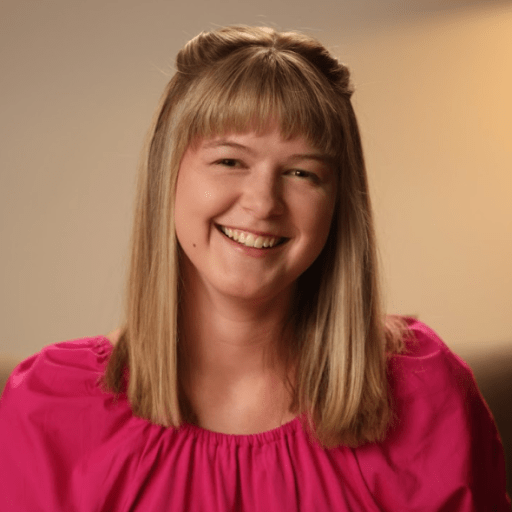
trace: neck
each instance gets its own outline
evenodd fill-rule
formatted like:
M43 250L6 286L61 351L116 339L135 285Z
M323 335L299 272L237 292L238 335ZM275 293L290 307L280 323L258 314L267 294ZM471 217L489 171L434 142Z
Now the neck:
M190 289L184 293L180 315L184 353L196 372L203 375L211 373L227 372L231 379L275 369L276 365L284 356L283 351L290 331L285 327L289 304L289 293L280 295L266 302L255 303L229 297L221 297L206 293L196 293Z
M226 431L230 428L244 433L254 428L259 431L279 426L277 418L289 420L290 393L287 389L287 379L291 378L287 362L288 348L291 338L291 331L286 325L291 294L289 290L264 302L253 302L215 294L188 284L181 301L180 322L180 344L182 352L182 381L186 395L199 424L213 430Z

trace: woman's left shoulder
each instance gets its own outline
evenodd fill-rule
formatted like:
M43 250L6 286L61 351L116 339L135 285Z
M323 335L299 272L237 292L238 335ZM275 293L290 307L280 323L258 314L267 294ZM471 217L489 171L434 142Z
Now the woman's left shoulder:
M424 323L414 318L405 318L407 329L404 341L403 350L399 353L391 355L388 360L388 375L394 396L401 397L412 394L430 395L433 399L440 398L439 393L459 395L477 391L477 387L472 371L465 361L452 351L435 331Z
M503 448L491 413L479 391L471 370L465 362L449 349L437 334L425 324L415 319L406 319L409 329L402 352L389 357L388 368L393 416L386 438L380 443L374 443L358 448L355 453L363 476L374 497L383 510L452 510L463 512L477 510L502 511L509 510L505 489L505 472Z
M430 327L415 317L403 317L402 320L406 327L404 337L404 346L402 351L398 355L415 358L419 358L431 356L439 353L440 351L445 353L449 352L448 347L437 333Z

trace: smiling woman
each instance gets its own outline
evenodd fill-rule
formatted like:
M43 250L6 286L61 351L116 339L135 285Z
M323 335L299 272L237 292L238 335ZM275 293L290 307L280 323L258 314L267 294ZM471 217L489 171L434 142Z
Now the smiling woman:
M502 449L494 422L467 366L425 325L413 319L385 316L381 306L373 222L360 136L352 105L348 70L317 41L304 34L238 26L198 35L177 54L176 72L165 91L154 118L141 161L124 324L116 333L52 345L21 364L10 377L0 407L0 508L4 511L35 510L60 511L197 510L291 511L508 510Z
M183 156L178 175L175 204L176 235L183 251L183 269L189 284L184 291L194 289L191 300L196 301L199 294L207 293L217 305L227 297L236 298L238 305L242 308L242 298L250 301L249 307L254 313L256 301L278 300L287 310L293 291L293 283L316 259L325 245L330 229L336 194L334 171L318 161L298 156L314 153L314 149L301 137L283 140L278 126L262 134L251 133L232 135L230 144L200 144L197 149L189 148ZM301 169L293 168L299 163L303 164Z

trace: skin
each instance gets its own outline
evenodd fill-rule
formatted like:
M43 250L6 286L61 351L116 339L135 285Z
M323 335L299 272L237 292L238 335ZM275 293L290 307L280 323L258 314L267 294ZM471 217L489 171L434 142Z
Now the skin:
M176 232L181 249L184 290L180 327L186 352L184 387L201 427L214 431L236 434L249 434L272 429L294 417L289 408L291 396L284 384L285 378L291 376L280 355L280 349L290 336L283 328L296 280L313 262L324 247L330 228L336 197L335 175L327 161L301 137L283 141L277 126L273 126L261 135L253 132L232 134L198 141L187 149L182 159L178 176L175 207ZM270 249L248 249L229 239L219 230L219 226L285 238L285 242Z

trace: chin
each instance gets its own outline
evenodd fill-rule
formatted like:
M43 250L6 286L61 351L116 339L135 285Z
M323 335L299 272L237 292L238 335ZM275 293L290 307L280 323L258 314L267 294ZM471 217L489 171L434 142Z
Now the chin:
M276 289L275 285L262 286L260 282L253 285L244 282L240 284L232 286L225 286L220 291L225 295L242 301L253 302L265 302L272 301L277 297L286 293L286 290L290 287L280 287Z

